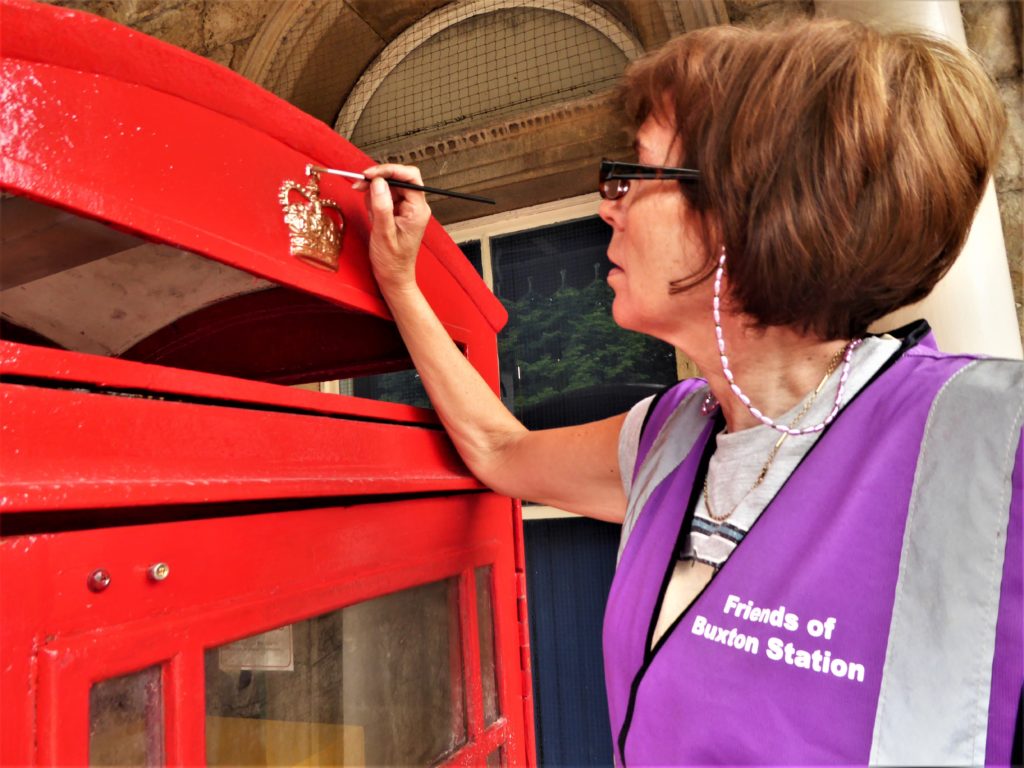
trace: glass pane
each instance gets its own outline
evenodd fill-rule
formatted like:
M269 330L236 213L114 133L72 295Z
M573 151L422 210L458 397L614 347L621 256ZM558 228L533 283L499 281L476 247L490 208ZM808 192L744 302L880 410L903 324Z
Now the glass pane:
M90 722L89 763L95 766L158 766L164 764L164 733L161 680L161 666L153 666L139 672L95 683L90 690L89 716Z
M498 748L489 754L486 759L486 764L487 768L501 768L502 762L502 749Z
M491 565L475 569L476 595L483 699L485 724L489 725L497 719L500 713L497 691L497 672L495 662L495 642L493 614L492 610Z
M481 277L483 277L481 244L478 240L459 243L459 247Z
M209 765L425 765L433 763L466 742L462 655L458 626L458 586L454 577L371 600L206 651L206 752Z
M606 254L611 229L597 216L491 239L491 246L496 295L504 302L511 319L499 337L502 396L519 418L530 428L547 428L591 421L625 411L637 401L676 380L675 353L670 345L617 327L611 315L613 293L605 281L610 267Z
M404 404L427 408L433 408L417 371L410 369L397 372L364 376L351 380L352 394L367 399ZM483 277L481 244L478 239L457 244L479 275Z
M269 281L194 252L127 233L89 217L15 195L0 196L0 218L4 225L0 270L0 339L147 363L291 385L410 367L405 349L393 323Z
M405 404L428 408L432 406L416 370L406 370L351 379L352 393L356 396L381 401Z

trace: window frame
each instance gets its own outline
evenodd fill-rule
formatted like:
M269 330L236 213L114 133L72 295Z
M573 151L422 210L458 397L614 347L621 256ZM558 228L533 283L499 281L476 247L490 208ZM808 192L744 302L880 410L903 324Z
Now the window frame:
M499 213L446 225L445 228L451 238L459 245L473 241L479 241L481 250L481 267L485 284L494 293L494 279L490 242L492 238L538 228L575 221L598 215L600 199L595 192L583 195Z
M494 279L490 243L491 238L543 227L575 221L598 215L601 200L596 192L455 223L444 227L450 236L458 245L473 241L480 242L482 276L488 288L494 292ZM552 506L524 502L522 506L523 521L560 518L579 518L583 516Z

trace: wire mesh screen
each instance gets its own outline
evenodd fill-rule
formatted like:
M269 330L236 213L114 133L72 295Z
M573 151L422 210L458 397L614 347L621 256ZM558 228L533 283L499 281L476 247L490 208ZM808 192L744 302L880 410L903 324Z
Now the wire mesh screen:
M594 94L611 87L623 70L628 57L614 41L586 21L566 13L535 7L506 7L475 14L452 24L453 13L438 12L422 20L418 32L426 38L381 78L351 131L352 142L368 150L419 134L428 134L462 124L479 124L546 105Z
M276 23L284 30L271 55L261 59L259 83L334 127L367 151L489 124L507 114L528 112L605 91L614 84L629 61L683 31L693 13L691 3L706 7L712 0L518 0L419 0L399 3L381 0L306 0ZM55 0L62 3L94 3L98 0Z
M473 266L477 273L482 277L484 276L482 262L481 242L478 240L459 243L459 247L463 253Z
M528 428L544 428L585 422L622 412L643 397L676 380L675 355L671 345L619 328L612 318L611 307L614 296L606 281L610 265L605 255L611 232L601 219L594 217L491 239L495 292L509 311L509 323L498 338L503 399Z
M295 21L281 45L288 50L288 54L279 56L273 81L267 84L273 92L284 97L296 106L327 123L332 124L346 95L358 79L361 69L356 62L371 59L382 47L381 41L362 33L360 20L342 0L322 0L310 4Z

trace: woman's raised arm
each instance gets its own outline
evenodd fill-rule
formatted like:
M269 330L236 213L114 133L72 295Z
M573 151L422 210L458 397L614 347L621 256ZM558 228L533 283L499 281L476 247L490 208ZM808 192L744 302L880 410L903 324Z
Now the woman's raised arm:
M565 509L583 515L616 522L623 520L626 505L617 458L618 438L624 415L584 425L556 429L529 431L512 415L454 344L415 282L415 259L431 212L422 192L388 187L386 177L422 185L418 169L409 166L381 165L364 171L371 182L357 182L356 189L368 189L367 206L372 226L369 253L375 277L434 407L464 462L479 480L499 493Z

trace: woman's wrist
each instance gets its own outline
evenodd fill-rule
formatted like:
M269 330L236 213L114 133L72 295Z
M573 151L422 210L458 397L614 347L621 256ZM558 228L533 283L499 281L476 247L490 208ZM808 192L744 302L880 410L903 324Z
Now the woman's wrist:
M413 296L419 294L420 290L416 281L414 274L408 274L387 276L375 275L379 289L386 300L399 299L406 296Z

